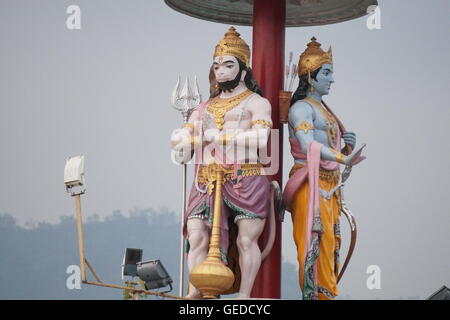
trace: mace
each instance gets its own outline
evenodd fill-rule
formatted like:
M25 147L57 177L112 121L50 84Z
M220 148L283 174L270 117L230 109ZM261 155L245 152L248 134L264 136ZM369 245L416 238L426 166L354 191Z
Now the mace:
M204 298L215 298L232 287L235 278L233 272L222 262L220 248L220 233L222 197L221 196L222 186L224 179L224 170L222 166L216 163L210 166L215 182L215 196L213 216L213 223L209 249L207 257L202 263L194 267L190 274L190 282L200 291Z

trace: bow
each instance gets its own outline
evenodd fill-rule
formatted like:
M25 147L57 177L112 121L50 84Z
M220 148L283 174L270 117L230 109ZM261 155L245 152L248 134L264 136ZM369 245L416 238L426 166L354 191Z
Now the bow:
M346 166L342 174L341 182L340 186L341 202L341 211L346 217L350 225L351 233L351 239L347 255L344 263L340 271L337 280L338 284L345 271L349 263L354 250L356 244L357 232L356 220L347 206L344 199L344 195L343 191L344 183L349 177L353 166Z

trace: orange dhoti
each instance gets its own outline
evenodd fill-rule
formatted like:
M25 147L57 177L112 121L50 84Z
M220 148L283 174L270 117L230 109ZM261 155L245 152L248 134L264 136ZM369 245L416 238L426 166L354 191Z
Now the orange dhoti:
M333 194L330 199L326 199L321 195L319 200L320 204L320 218L323 229L320 239L319 254L316 262L317 266L316 274L318 299L323 300L333 299L338 295L337 280L339 269L339 251L341 242L341 238L339 225L340 209L340 195L338 189ZM304 290L304 276L306 251L309 245L306 242L309 184L307 178L295 194L292 203L291 215L293 224L293 234L297 249L297 253L299 266L299 276L300 288ZM319 172L319 188L327 192L333 189L339 182L339 170L328 171L321 168ZM304 165L295 164L289 175L290 176Z

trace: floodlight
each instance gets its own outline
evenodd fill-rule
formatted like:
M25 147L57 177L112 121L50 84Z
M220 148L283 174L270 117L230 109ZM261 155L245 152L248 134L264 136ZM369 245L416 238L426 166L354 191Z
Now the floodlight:
M137 276L137 263L142 261L142 257L143 251L142 249L130 248L126 248L126 249L123 260L122 269L122 281L124 278L124 276L128 276L135 277Z
M172 280L170 276L160 261L161 260L150 260L152 261L141 262L137 263L137 274L141 280L145 282L145 286L147 290L154 289L162 288L167 286L171 289L165 292L170 292L172 289Z
M434 293L429 297L428 296L427 300L450 300L450 289L448 288L445 285L442 287Z
M74 187L85 187L84 174L84 155L80 156L76 156L67 158L64 170L64 182L67 191ZM85 189L80 192L84 193Z

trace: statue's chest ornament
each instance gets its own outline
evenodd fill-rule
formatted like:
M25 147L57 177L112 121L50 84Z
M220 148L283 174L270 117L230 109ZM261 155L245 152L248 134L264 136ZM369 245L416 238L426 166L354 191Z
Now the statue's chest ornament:
M225 122L224 117L227 112L236 107L243 102L246 98L250 96L253 92L249 90L247 90L242 93L234 97L228 98L223 99L218 96L212 99L212 101L208 104L207 111L214 116L214 121L218 129L221 130Z
M325 128L327 133L328 143L330 147L334 149L337 147L336 134L337 125L336 121L334 117L323 105L319 103L315 100L313 98L307 97L306 100L307 100L313 104L316 108L320 110L323 119L325 124Z

